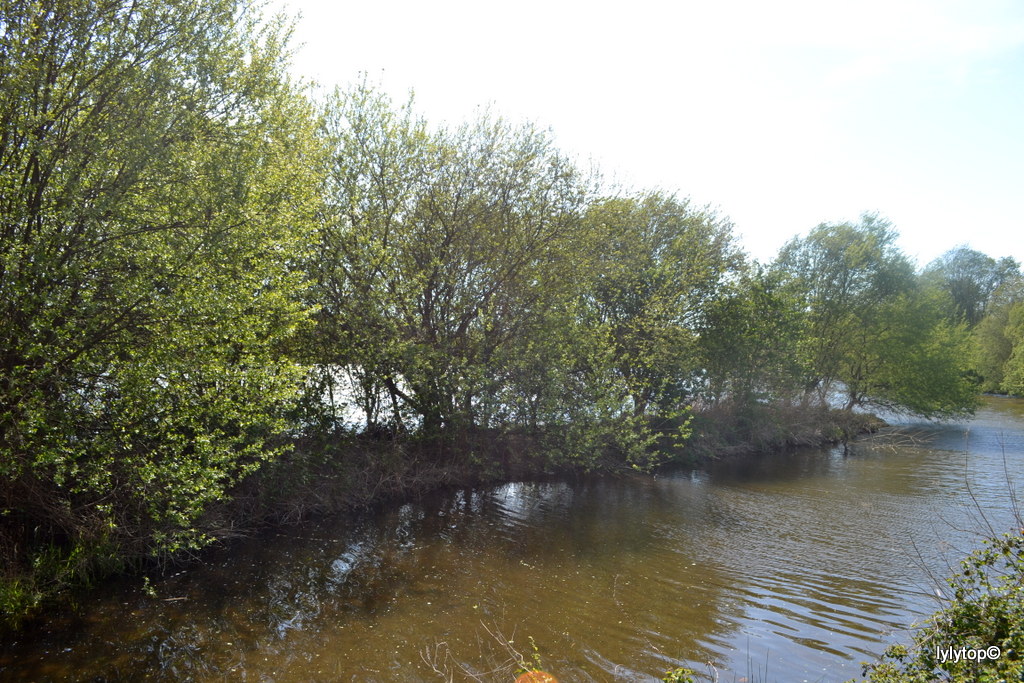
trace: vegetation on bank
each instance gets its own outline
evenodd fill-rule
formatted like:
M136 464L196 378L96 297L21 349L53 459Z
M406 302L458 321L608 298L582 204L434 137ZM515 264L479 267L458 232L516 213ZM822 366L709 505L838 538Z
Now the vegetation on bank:
M959 571L947 581L951 593L948 603L931 617L915 632L912 645L892 645L880 661L865 665L864 674L870 683L924 683L938 680L961 681L1024 681L1024 524L1018 531L987 539L982 547L963 560Z
M856 430L854 409L878 407L942 418L971 411L978 387L1018 392L1024 387L1024 307L1019 266L960 248L919 273L896 246L893 226L871 214L856 223L824 224L789 243L771 264L755 264L739 250L727 219L674 194L609 188L557 150L549 133L485 114L459 127L436 127L362 83L320 101L287 75L288 24L264 20L247 1L7 0L0 15L0 566L0 605L11 622L57 591L133 563L169 558L296 505L325 509L466 477L483 479L542 472L654 466L667 459L847 438Z

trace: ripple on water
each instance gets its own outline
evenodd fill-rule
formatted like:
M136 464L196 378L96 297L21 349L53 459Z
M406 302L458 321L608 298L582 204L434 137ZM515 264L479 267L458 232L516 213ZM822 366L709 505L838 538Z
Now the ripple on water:
M158 598L145 597L135 579L84 598L81 614L59 616L18 640L0 645L0 677L13 680L70 680L148 678L159 680L437 680L422 657L428 649L478 673L509 666L509 645L530 656L532 635L544 665L563 681L648 680L673 666L715 664L724 680L843 680L859 674L859 661L875 657L913 619L935 609L930 574L942 577L976 538L966 530L1007 525L1006 504L1024 453L1024 402L988 401L976 420L959 426L914 425L916 443L877 440L855 444L847 454L829 450L723 463L707 470L666 476L592 479L570 483L515 483L489 490L445 493L361 519L305 525L240 544L179 576L155 582Z

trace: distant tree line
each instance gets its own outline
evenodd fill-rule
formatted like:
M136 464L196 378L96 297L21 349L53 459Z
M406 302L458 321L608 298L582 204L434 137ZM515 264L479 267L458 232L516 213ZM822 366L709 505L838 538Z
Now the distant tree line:
M726 407L736 415L774 406L814 410L875 406L940 418L970 412L978 389L1024 393L1024 293L1018 264L959 248L917 274L887 221L869 214L858 223L824 224L787 244L773 263L760 265L741 253L726 219L671 193L609 188L557 150L549 132L484 114L459 127L437 127L363 83L321 100L287 75L288 24L264 20L246 0L3 0L0 25L0 549L3 608L13 614L71 577L205 545L213 533L203 517L261 469L299 463L295 444L361 437L434 448L393 451L397 459L456 452L479 465L472 443L515 438L537 450L551 467L594 468L607 460L646 468L662 458L665 438L685 450L696 418Z
M931 285L945 291L952 306L947 314L953 319L965 321L972 334L973 370L983 391L1024 396L1024 282L1018 262L1008 256L997 260L962 245L948 252L927 267L921 276Z

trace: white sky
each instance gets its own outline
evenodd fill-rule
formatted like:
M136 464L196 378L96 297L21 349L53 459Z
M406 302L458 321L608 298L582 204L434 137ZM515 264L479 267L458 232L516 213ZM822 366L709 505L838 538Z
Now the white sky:
M347 3L325 0L279 0L271 5L299 14L295 71L328 87L359 82L363 74L401 103L413 89L418 109L432 124L470 119L481 105L512 120L528 120L551 129L559 147L585 164L592 159L607 176L635 187L674 191L731 218L743 248L762 261L769 260L786 240L821 223L856 219L865 211L877 211L895 224L903 250L922 265L962 242L995 257L1010 255L1024 262L1024 3L1019 0L815 0L589 1L375 0Z

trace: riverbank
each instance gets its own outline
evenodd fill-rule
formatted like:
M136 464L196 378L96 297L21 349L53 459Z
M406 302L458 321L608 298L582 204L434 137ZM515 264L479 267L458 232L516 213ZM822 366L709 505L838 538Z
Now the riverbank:
M205 522L217 538L223 539L267 525L291 524L313 516L363 509L447 488L462 488L522 481L541 481L597 473L636 472L619 453L610 448L597 459L574 463L560 452L552 452L559 440L535 434L499 433L487 430L467 430L454 440L409 440L384 436L350 435L299 440L289 454L255 474L234 491L230 501L212 511ZM724 405L695 412L689 424L690 436L680 444L667 437L655 444L660 456L649 470L702 466L717 460L844 443L877 431L887 423L872 414L791 406L762 406L740 409Z
M436 490L494 485L508 482L569 479L588 473L635 471L614 449L609 448L598 457L576 462L557 451L559 440L551 435L503 433L477 430L463 431L457 439L407 439L389 435L355 435L344 433L297 439L288 453L265 465L234 488L226 499L210 507L198 526L210 543L222 545L270 527L297 524L314 517L348 514L399 500L411 500ZM878 429L884 422L867 414L765 405L741 410L722 405L696 412L689 423L690 437L679 445L666 438L658 446L657 468L699 467L711 461L796 448L841 443ZM182 565L201 557L192 550L150 558L128 545L99 548L93 556L80 552L62 553L60 548L37 549L32 561L9 568L0 588L5 629L16 629L24 620L65 605L68 598L111 577L167 565Z

